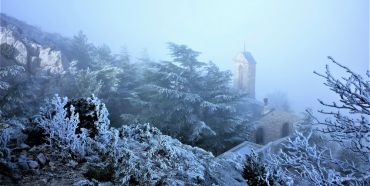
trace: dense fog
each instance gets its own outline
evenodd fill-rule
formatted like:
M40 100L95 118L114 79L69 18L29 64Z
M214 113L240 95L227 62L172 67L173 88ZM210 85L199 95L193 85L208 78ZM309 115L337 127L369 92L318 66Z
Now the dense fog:
M57 2L38 0L32 1L4 0L1 11L49 32L53 32L72 37L82 30L92 42L98 45L106 44L115 52L119 52L124 46L133 60L139 58L144 54L155 60L162 60L169 59L166 43L173 42L186 45L195 50L201 52L200 60L206 62L211 60L223 69L233 69L233 58L244 49L251 52L257 61L256 90L257 99L261 100L269 94L276 92L282 92L286 94L294 111L298 113L303 112L306 107L318 108L317 98L331 99L334 95L329 93L323 85L321 80L313 75L312 71L323 71L325 66L328 62L326 56L331 56L341 63L360 73L369 68L369 8L368 1L358 1L354 2L342 0L338 1L333 0L327 1L296 1L292 0L274 1L234 1L230 2L218 1L137 1L133 2L117 1L104 2L76 1L61 1ZM301 85L309 82L310 86Z
M0 185L226 185L370 185L370 123L369 2L360 0L298 1L178 1L92 1L0 0Z

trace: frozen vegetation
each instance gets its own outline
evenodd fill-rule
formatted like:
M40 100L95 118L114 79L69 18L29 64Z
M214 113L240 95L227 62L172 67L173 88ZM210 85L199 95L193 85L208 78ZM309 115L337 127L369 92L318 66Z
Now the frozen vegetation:
M325 74L314 72L326 80L325 84L332 91L338 94L340 98L340 103L333 102L329 104L319 100L322 105L329 109L329 111L322 109L317 112L330 116L323 121L316 118L311 111L308 110L307 117L301 121L298 130L288 141L283 143L281 148L277 154L269 151L262 154L262 159L253 154L246 158L243 176L249 180L248 183L257 183L260 185L267 185L284 184L293 185L298 183L308 185L368 185L370 181L370 125L369 121L370 101L370 73L368 70L365 78L355 73L346 67L341 65L329 56L329 60L340 67L347 72L348 77L343 77L339 79L332 75L327 65ZM340 147L334 155L332 151L336 145Z
M231 166L229 161L215 158L212 154L201 149L183 144L177 140L162 134L158 129L145 124L126 126L116 129L109 126L108 112L104 105L96 97L90 97L86 99L70 100L56 96L49 101L47 106L42 108L39 115L31 122L23 124L19 121L14 120L4 121L8 124L2 124L1 143L1 168L6 171L2 178L3 183L10 184L15 180L19 180L18 184L22 185L47 184L66 185L93 185L99 183L109 185L115 184L124 185L132 184L147 185L208 185L212 184L225 185L243 185L242 178L238 176L238 170ZM21 179L22 174L30 177ZM56 174L66 175L61 177L56 177Z
M147 56L133 61L125 49L119 54L112 54L108 46L94 46L81 31L73 39L45 32L1 13L0 100L0 185L227 185L370 185L370 92L369 71L364 78L329 57L330 62L347 72L348 77L335 77L327 67L325 73L316 73L325 80L325 85L339 96L339 103L328 103L320 101L324 109L316 113L309 111L296 128L296 132L278 147L272 146L243 158L229 152L222 156L217 156L249 138L257 112L247 95L230 87L232 72L220 70L213 62L204 63L198 60L199 53L184 45L168 43L171 61L153 61ZM275 104L283 110L289 110L286 98L278 94L270 97L282 97ZM323 120L317 119L317 114L324 114L329 119Z

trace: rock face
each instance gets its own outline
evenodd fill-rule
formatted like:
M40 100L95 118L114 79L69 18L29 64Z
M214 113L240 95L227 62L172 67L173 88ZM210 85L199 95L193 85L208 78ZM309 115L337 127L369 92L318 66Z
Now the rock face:
M5 117L18 116L24 116L28 114L34 114L39 107L44 97L58 93L60 88L58 84L68 68L72 58L73 44L72 40L61 36L57 34L52 34L44 32L37 28L26 24L20 21L5 15L6 14L0 14L0 80L0 97L1 109L0 114Z
M69 63L66 57L62 53L61 51L50 46L42 38L45 33L41 33L38 29L23 23L7 16L3 14L0 14L1 24L0 41L0 45L3 46L1 52L1 61L0 66L14 65L14 64L23 66L26 70L26 72L31 73L49 72L57 74L62 73L68 64ZM3 49L8 48L11 52L10 54ZM32 37L37 35L37 33L40 34L36 37Z

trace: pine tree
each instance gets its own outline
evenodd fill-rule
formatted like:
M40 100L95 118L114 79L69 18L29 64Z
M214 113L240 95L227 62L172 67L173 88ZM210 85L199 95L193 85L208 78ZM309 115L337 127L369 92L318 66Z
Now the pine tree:
M74 36L72 41L73 53L72 55L74 60L77 60L77 64L76 65L77 69L85 69L89 67L91 67L92 63L91 52L93 51L94 47L93 45L88 42L88 39L86 35L81 31L75 36Z
M199 52L193 50L184 45L178 45L173 43L169 43L169 48L173 61L151 62L146 63L146 68L144 69L142 86L136 88L137 92L135 99L130 100L134 107L140 108L137 120L148 122L158 127L165 133L175 137L186 143L203 147L218 153L232 145L216 145L217 142L225 143L224 137L233 142L232 146L244 139L241 138L235 141L229 138L234 137L235 132L240 130L245 118L240 117L235 108L235 104L243 98L230 88L231 73L227 71L222 71L213 63L208 64L198 61ZM217 139L221 141L215 141L210 145L208 140L215 140Z

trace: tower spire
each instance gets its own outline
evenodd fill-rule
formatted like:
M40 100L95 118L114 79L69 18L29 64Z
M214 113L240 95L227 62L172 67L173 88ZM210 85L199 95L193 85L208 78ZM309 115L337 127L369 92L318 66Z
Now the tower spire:
M244 48L243 52L245 53L246 52L245 47L245 40L244 43Z

